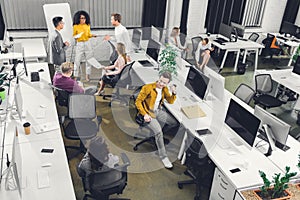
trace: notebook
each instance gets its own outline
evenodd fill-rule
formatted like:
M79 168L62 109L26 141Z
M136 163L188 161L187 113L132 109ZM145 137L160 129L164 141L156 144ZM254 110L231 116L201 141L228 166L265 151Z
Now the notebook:
M189 106L181 107L181 111L190 119L198 118L203 117L207 116L206 115L205 113L198 104Z
M138 62L144 67L152 67L153 66L152 63L147 60L139 60Z

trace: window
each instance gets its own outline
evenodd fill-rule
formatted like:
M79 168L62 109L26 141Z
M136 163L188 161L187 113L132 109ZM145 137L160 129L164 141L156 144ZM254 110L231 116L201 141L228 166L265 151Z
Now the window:
M266 0L247 0L246 2L242 24L243 25L247 27L260 27L262 22L262 18L263 16L266 3Z

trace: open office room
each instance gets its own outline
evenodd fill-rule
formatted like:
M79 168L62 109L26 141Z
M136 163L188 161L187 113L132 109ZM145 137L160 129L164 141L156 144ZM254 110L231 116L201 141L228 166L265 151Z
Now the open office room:
M299 185L300 181L300 56L300 0L118 0L78 1L0 0L0 195L0 199L90 199L179 200L186 199L209 200L246 200L267 199L268 192L273 198L292 194L291 199L300 199ZM271 179L279 172L288 182L277 182ZM281 191L277 186L288 187L286 192Z

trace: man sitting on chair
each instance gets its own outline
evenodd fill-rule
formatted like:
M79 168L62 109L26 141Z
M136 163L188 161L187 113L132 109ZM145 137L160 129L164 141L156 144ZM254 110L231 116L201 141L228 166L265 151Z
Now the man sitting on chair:
M137 108L140 115L144 116L144 121L147 122L147 126L154 132L155 140L158 150L159 155L163 163L166 168L172 168L173 166L169 159L168 159L164 144L162 127L167 123L170 127L177 126L177 121L171 116L162 108L162 103L163 105L165 98L168 103L174 103L176 99L176 88L174 84L171 89L172 94L171 95L167 86L171 79L171 74L168 72L163 72L159 78L159 80L153 83L147 84L143 86L135 102Z
M61 66L61 73L56 73L53 79L53 84L54 86L64 90L71 93L80 93L93 94L95 93L97 89L96 86L92 86L85 88L82 87L78 84L79 83L72 78L70 77L72 76L74 69L73 71L74 66L73 63L69 62L64 62Z

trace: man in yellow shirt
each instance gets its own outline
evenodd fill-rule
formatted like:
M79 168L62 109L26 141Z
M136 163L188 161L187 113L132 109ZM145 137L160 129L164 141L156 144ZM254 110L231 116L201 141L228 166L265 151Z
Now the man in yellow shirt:
M79 11L74 15L73 30L73 35L75 38L77 43L76 46L75 64L74 67L74 77L78 77L79 76L80 66L82 56L84 56L86 61L87 60L92 57L93 57L93 53L91 45L89 39L92 37L96 37L96 35L92 34L91 35L90 26L90 18L88 13L84 11ZM87 63L86 64L86 81L89 81L90 76L91 72L91 65Z
M155 136L155 140L158 150L159 155L165 167L169 169L173 167L173 166L168 157L166 152L164 143L163 138L163 133L162 128L166 123L170 127L174 127L178 125L177 119L175 119L166 112L162 106L162 105L166 99L168 103L173 104L176 99L176 87L174 84L171 88L171 95L167 86L171 79L171 74L168 72L163 72L159 78L159 80L153 83L147 84L143 86L135 102L135 104L138 110L139 114L143 116L145 121L150 129L154 132Z

